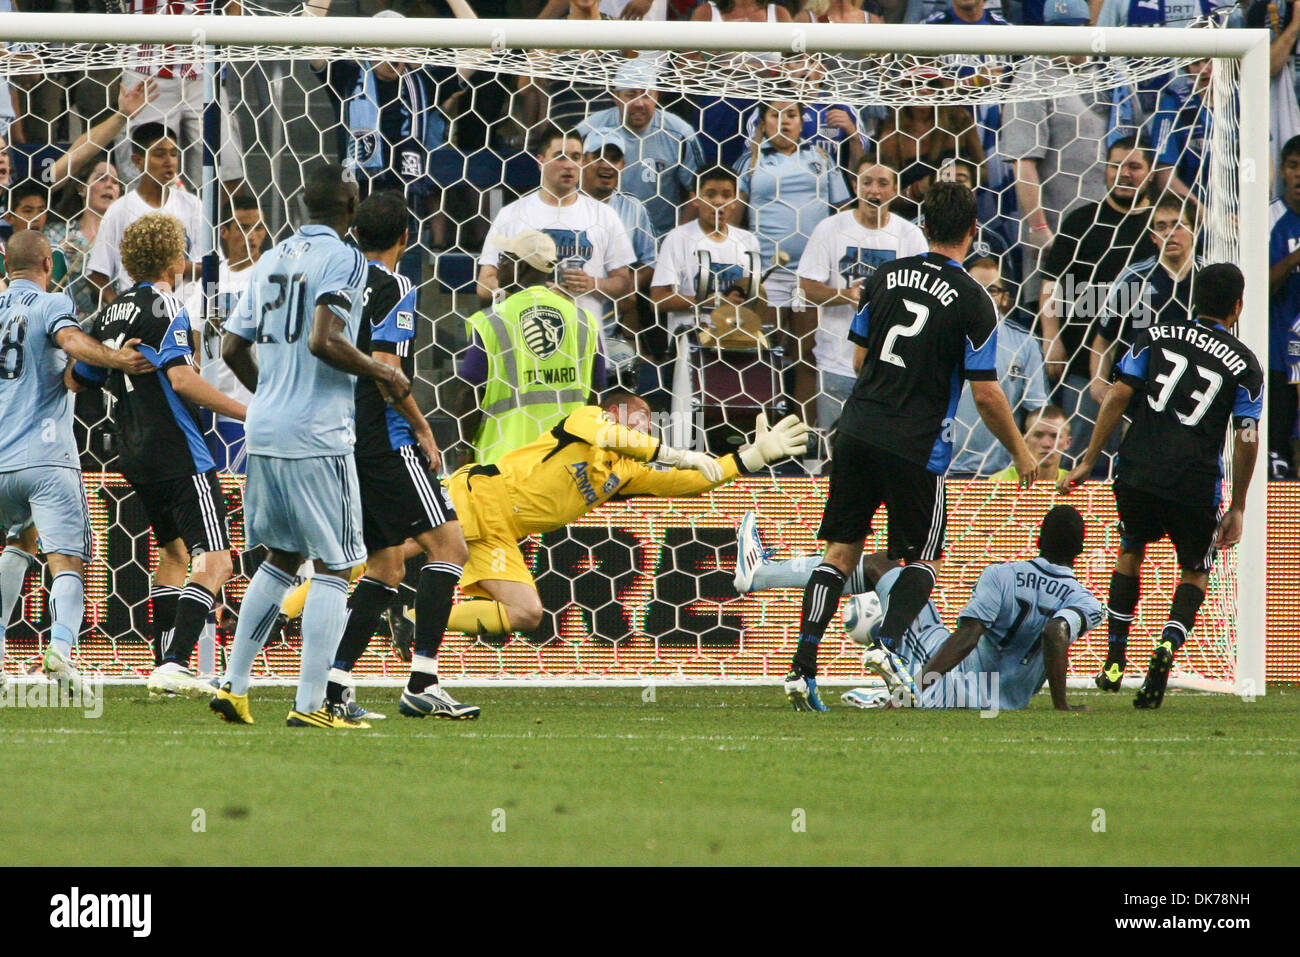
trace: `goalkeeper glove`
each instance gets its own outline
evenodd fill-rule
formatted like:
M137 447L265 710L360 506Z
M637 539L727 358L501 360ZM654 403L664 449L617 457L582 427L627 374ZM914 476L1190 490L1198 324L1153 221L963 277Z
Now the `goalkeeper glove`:
M664 445L660 445L654 461L680 469L689 469L697 471L711 484L716 484L722 480L724 472L721 464L717 459L704 453L677 449Z
M753 442L737 454L747 471L752 472L787 457L803 454L807 448L809 428L792 413L769 429L765 414L761 413L756 418L756 430Z

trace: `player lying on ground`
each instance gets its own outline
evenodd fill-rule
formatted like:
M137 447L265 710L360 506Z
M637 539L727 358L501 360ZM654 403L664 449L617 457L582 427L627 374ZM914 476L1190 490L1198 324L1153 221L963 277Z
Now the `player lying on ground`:
M338 165L325 165L309 173L303 190L310 221L262 257L253 269L248 288L226 323L221 355L239 380L254 393L247 420L248 477L245 497L246 531L249 544L265 544L270 553L249 582L220 690L210 701L210 708L232 723L253 723L247 696L252 670L303 558L314 559L315 579L303 615L300 677L294 705L285 722L292 727L349 728L370 726L339 714L324 704L328 673L346 623L349 571L364 560L360 493L354 457L355 377L373 378L387 401L400 404L409 392L409 381L398 366L377 361L356 348L368 273L363 255L340 239L350 227L358 204L355 176Z
M936 606L930 599L893 649L920 690L920 708L1024 708L1046 680L1056 709L1071 710L1065 695L1068 644L1103 620L1102 605L1074 576L1073 566L1084 545L1083 517L1071 506L1057 506L1047 513L1039 529L1039 558L994 564L983 571L952 633L943 624ZM882 550L864 556L852 577L860 589L845 613L851 617L861 607L849 635L869 647L863 664L886 680L888 692L855 688L841 696L846 703L865 708L906 705L909 699L893 670L885 666L870 637L888 609L890 593L903 569ZM775 587L803 587L814 568L816 557L779 563L759 559L759 569L779 570L780 577L753 575L754 591ZM746 521L739 547L742 553L757 546L760 555L767 555L752 521ZM756 584L761 580L779 580L779 584Z
M847 577L857 565L875 514L883 504L888 512L888 555L904 562L893 604L881 627L883 662L897 664L890 649L929 599L942 563L946 526L945 475L953 455L951 421L965 377L981 420L1010 453L1022 485L1034 484L1040 467L1021 436L995 372L998 313L987 291L961 267L977 230L975 195L959 183L937 183L927 194L922 207L930 252L881 264L866 283L849 332L858 378L837 423L828 493L818 537L828 543L821 563L813 570L804 594L797 647L784 688L795 711L825 711L816 686L818 644L836 610ZM910 676L899 667L897 679L913 695Z
M84 690L81 677L70 661L84 615L84 565L91 559L92 539L73 426L73 402L63 382L68 356L131 373L144 373L154 367L130 340L110 349L82 331L75 319L75 305L67 295L47 292L54 264L48 238L30 229L13 233L4 251L10 286L0 296L0 527L15 531L33 523L40 532L40 542L52 576L49 598L52 619L49 644L43 659L44 671L64 683ZM0 575L0 607L8 620L24 575ZM5 565L30 564L30 551L7 559ZM0 632L0 662L4 651Z
M463 466L446 481L450 496L465 533L469 554L461 579L462 590L473 599L453 606L447 628L473 635L500 635L537 628L543 616L542 601L518 542L531 535L557 530L608 501L644 496L669 497L698 495L806 449L808 428L791 414L771 428L760 415L753 444L716 459L704 453L670 448L650 435L650 407L639 396L620 390L607 395L601 405L579 408L531 443L504 456L495 466ZM671 466L669 470L655 469L654 464Z
M185 227L165 212L143 215L124 231L119 251L123 267L136 284L95 316L94 336L111 348L127 340L139 340L138 350L153 364L147 373L136 375L77 362L66 375L69 390L104 387L109 397L108 410L120 442L119 468L145 509L160 554L150 593L155 635L155 668L147 681L150 694L211 695L212 686L189 669L190 659L220 592L233 571L225 505L214 462L205 441L196 406L242 422L246 407L201 377L195 365L191 342L191 321L185 306L173 293L173 282L187 270Z
M1088 451L1058 487L1063 494L1087 479L1105 443L1127 413L1132 422L1119 449L1113 489L1121 527L1121 550L1110 582L1108 658L1095 683L1104 690L1119 690L1124 672L1129 631L1135 617L1140 591L1140 573L1147 545L1168 536L1175 548L1182 575L1134 707L1160 708L1175 654L1189 636L1202 603L1217 549L1234 546L1241 538L1244 510L1258 450L1258 424L1263 402L1263 373L1256 357L1230 331L1243 311L1244 278L1236 265L1221 263L1205 267L1193 277L1193 322L1154 325L1142 332L1118 366L1118 375L1101 406ZM1222 451L1229 426L1234 429L1231 505L1222 515Z

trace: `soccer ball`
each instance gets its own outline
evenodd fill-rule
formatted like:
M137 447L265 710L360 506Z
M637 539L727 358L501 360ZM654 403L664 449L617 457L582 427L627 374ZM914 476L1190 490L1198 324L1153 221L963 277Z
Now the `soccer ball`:
M865 646L872 644L884 614L879 597L874 592L852 595L843 607L843 625L848 636L856 642Z

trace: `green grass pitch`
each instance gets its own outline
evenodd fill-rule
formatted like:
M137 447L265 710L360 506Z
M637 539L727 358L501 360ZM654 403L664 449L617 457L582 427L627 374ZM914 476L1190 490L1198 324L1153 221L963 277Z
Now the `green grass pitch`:
M85 718L79 710L0 708L0 752L6 757L0 845L17 851L11 862L44 865L461 864L892 864L1235 865L1300 863L1294 832L1295 795L1300 792L1300 688L1276 687L1260 700L1171 692L1161 712L1134 712L1130 695L1073 694L1092 711L1058 715L1040 694L1030 710L983 719L976 713L869 713L839 706L825 716L790 712L778 688L660 688L645 702L642 689L463 689L459 696L484 708L479 722L416 721L397 715L394 689L361 688L359 700L391 715L368 731L330 732L284 728L290 689L254 689L255 727L227 727L199 701L149 699L142 687L110 687L100 718Z

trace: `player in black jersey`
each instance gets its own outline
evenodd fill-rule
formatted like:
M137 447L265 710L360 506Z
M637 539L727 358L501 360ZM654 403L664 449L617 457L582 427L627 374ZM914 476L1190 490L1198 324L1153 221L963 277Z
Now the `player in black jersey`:
M854 343L858 379L841 415L834 442L829 493L818 537L829 543L822 564L813 571L804 594L798 646L785 688L795 710L827 710L816 692L816 649L837 606L847 576L855 569L875 513L883 503L888 512L888 555L907 564L893 587L878 646L867 653L867 665L882 676L903 705L915 704L915 686L893 648L930 598L942 560L946 522L944 475L951 459L953 421L964 379L969 381L977 409L993 435L1011 452L1023 486L1034 484L1039 468L1015 422L995 372L997 310L987 291L961 267L977 229L975 199L968 186L939 182L928 193L922 206L930 252L879 266L864 289L848 336Z
M196 404L242 422L246 413L245 405L226 396L201 377L194 364L189 313L172 292L172 279L187 268L185 228L171 215L156 213L142 217L125 230L120 247L123 265L136 285L102 310L94 320L94 335L112 348L138 339L138 348L156 368L140 376L76 363L66 376L70 388L101 387L105 389L109 416L118 433L120 468L144 507L160 552L151 592L156 666L147 683L151 693L198 695L212 692L189 668L190 657L221 589L233 572L224 501L213 461L199 425Z
M416 620L411 672L398 707L403 714L417 717L478 718L480 708L456 702L438 683L436 658L468 551L461 527L447 494L436 477L442 459L430 428L411 395L390 407L371 379L357 378L355 461L360 485L367 566L348 603L349 615L327 684L327 701L354 720L384 718L355 702L351 671L371 641L384 609L392 603L405 575L405 544L412 539L429 560L419 571L415 600ZM413 378L417 312L416 291L395 269L408 244L408 210L400 193L387 191L371 194L357 209L352 230L369 263L363 312L357 347L379 361L400 366L408 379Z
M1139 577L1146 544L1170 536L1182 571L1165 625L1134 703L1139 709L1160 707L1174 656L1191 631L1206 588L1217 548L1231 547L1240 539L1247 494L1258 450L1257 428L1263 401L1263 373L1256 357L1229 331L1243 312L1244 277L1235 265L1220 262L1196 273L1193 290L1194 323L1154 325L1142 333L1118 366L1118 377L1103 402L1088 450L1072 472L1059 484L1063 493L1088 478L1103 446L1126 412L1132 421L1118 452L1114 491L1121 526L1121 550L1110 582L1108 655L1096 685L1104 690L1118 690L1124 672L1128 635L1139 597ZM1221 511L1222 451L1229 424L1234 427L1232 501L1225 514Z

